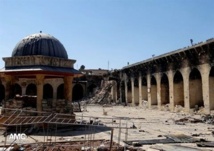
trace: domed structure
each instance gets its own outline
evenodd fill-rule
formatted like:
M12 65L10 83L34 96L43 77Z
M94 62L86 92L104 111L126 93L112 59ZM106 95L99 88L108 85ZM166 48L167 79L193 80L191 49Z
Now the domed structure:
M68 59L68 56L66 51L64 47L59 40L52 36L48 34L40 33L36 33L38 34L33 34L22 39L15 47L12 53L12 57L19 56L25 56L40 55L52 57L56 57L61 58Z
M65 107L62 105L62 109L58 110L58 105L53 102L58 99L59 99L71 105L72 99L72 92L73 78L81 76L81 72L75 69L74 68L74 63L77 61L73 59L69 59L66 51L64 47L59 40L48 34L41 33L37 33L26 37L19 42L15 47L12 53L12 57L6 57L2 58L5 63L5 67L0 70L0 90L3 97L0 96L0 104L2 100L8 100L15 97L16 94L28 96L28 94L33 100L22 100L23 104L20 108L31 107L40 112L43 111L47 112L52 111L60 112L65 111ZM66 112L73 113L71 106L67 109L68 104L66 108ZM42 105L48 102L48 101L44 99L52 100L49 102L51 109L46 105ZM35 98L30 96L36 96Z

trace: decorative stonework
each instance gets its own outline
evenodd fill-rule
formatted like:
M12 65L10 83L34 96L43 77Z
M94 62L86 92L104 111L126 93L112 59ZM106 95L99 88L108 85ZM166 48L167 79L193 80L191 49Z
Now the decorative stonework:
M5 61L5 67L8 68L6 67L23 66L29 66L40 65L49 66L58 67L73 68L73 64L77 61L76 60L66 59L53 57L45 56L35 55L37 56L26 56L8 57L2 59Z

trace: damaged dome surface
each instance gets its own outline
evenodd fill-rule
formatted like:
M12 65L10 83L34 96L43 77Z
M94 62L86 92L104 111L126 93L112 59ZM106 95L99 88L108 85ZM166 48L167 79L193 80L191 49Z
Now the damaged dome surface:
M48 34L40 33L36 33L38 34L33 34L22 39L15 47L12 53L12 57L19 56L24 56L39 55L62 58L67 59L68 59L68 56L66 51L64 47L59 40L52 36Z

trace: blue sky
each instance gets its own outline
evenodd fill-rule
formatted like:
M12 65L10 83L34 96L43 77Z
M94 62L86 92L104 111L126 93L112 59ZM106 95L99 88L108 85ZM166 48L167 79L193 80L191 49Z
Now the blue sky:
M151 58L154 53L156 56L185 47L190 45L190 38L195 43L209 39L214 37L214 0L0 0L0 58L5 57L10 57L15 46L20 40L26 36L39 32L48 33L61 41L67 51L69 58L77 60L74 67L78 69L81 65L85 65L87 69L91 68L96 69L100 68L105 69L119 69L127 65L127 61L131 64ZM4 62L0 59L0 67L4 67Z

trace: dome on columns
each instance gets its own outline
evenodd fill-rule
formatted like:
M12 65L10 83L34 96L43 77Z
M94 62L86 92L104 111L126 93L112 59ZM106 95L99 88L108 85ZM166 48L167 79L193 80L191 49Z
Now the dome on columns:
M68 56L66 51L64 47L60 41L54 37L48 34L42 33L37 33L28 36L24 38L19 42L17 44L14 49L12 53L12 57L19 56L24 56L41 55L45 56L56 57L61 58L68 59Z

